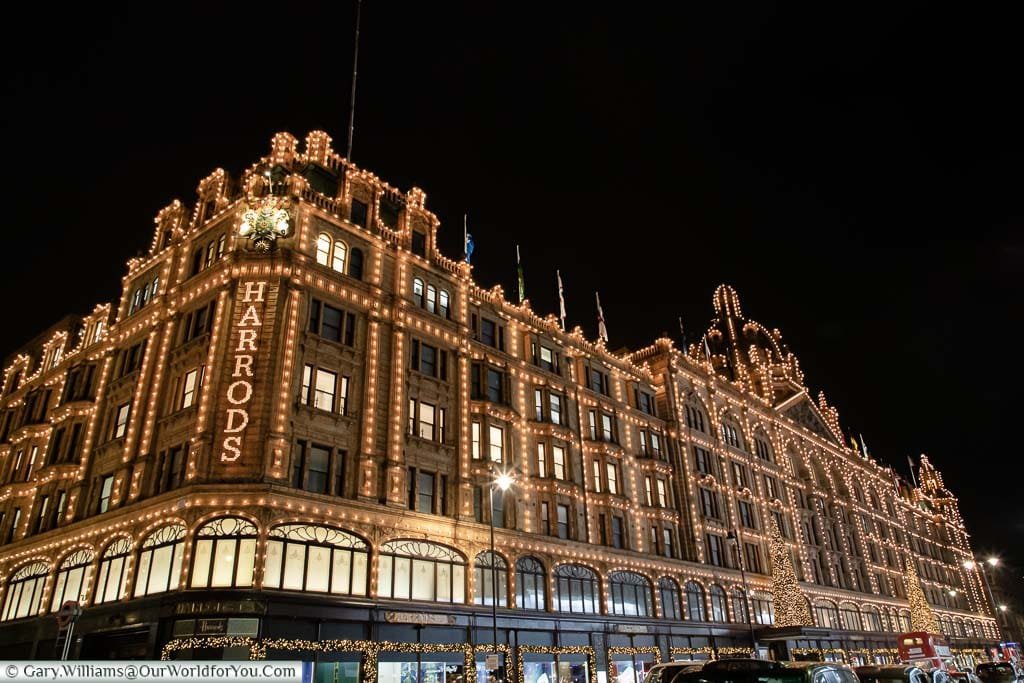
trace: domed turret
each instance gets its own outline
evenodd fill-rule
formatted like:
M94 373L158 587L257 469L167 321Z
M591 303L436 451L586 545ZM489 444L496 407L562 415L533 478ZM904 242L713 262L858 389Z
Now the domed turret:
M712 366L716 373L740 384L773 405L803 390L803 378L797 359L783 344L779 330L769 330L755 321L746 319L743 315L739 297L735 289L724 283L715 289L713 303L716 316L699 344L690 348L689 354L696 361L705 360L709 353Z

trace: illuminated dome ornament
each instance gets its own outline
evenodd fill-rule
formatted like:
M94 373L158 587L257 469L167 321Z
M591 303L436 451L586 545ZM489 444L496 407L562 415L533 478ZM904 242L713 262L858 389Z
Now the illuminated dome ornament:
M287 200L279 197L268 196L253 201L248 209L244 212L242 223L239 229L239 235L252 240L254 248L258 251L268 251L272 249L278 237L288 235L291 217L285 206Z
M769 329L743 315L738 294L732 287L723 283L714 291L713 304L716 316L699 344L691 347L688 352L693 359L710 363L712 371L742 386L772 405L805 390L803 374L796 358L782 342L781 333L776 329Z

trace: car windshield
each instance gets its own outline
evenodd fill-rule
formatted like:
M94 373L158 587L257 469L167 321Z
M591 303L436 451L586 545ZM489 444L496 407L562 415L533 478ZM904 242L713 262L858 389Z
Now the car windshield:
M875 676L858 673L858 677L862 683L905 683L906 679L902 677L884 676Z

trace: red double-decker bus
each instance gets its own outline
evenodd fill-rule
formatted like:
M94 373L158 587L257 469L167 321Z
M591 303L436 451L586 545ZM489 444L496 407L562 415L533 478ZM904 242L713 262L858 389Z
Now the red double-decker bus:
M947 670L954 660L949 644L942 635L923 632L913 632L898 635L898 651L901 661L915 665L927 670L941 669Z

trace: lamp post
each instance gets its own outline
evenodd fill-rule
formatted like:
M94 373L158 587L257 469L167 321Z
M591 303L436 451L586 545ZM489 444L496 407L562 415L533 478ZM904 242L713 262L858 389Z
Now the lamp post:
M497 570L494 525L494 497L495 489L499 489L503 494L510 489L514 481L513 476L506 472L500 472L489 487L489 495L490 509L489 513L490 529L491 572L492 586L492 636L495 654L497 656L497 615L496 610L498 597Z
M968 559L963 562L963 566L968 570L978 569L990 603L997 625L1000 630L1005 630L999 617L999 612L1007 610L1005 605L996 605L990 583L985 568L986 563L993 568L999 565L1000 561L997 557L991 556L982 561L978 561L974 559Z
M736 529L730 529L727 535L727 540L732 542L736 555L738 566L740 570L744 593L744 608L747 612L746 616L750 634L754 658L758 658L758 648L753 625L753 615L749 605L750 599L750 594L747 583L743 559L740 549L740 538Z

